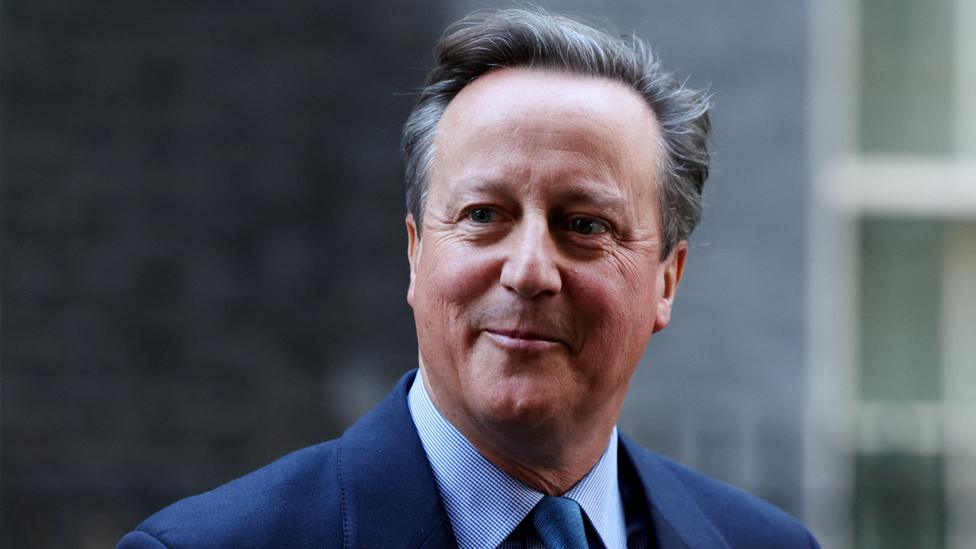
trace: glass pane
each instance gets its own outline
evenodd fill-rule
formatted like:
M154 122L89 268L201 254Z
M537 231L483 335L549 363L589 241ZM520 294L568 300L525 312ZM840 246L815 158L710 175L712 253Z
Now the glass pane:
M946 153L953 151L954 121L954 28L952 0L862 0L861 27L861 147L864 152L931 153Z
M950 401L976 403L976 325L976 222L947 222L945 240L943 255L945 259L943 281L943 355L945 398ZM971 444L976 455L976 436ZM976 476L972 485L976 489ZM976 435L976 428L971 432Z
M855 515L856 547L860 549L937 549L945 546L945 511L944 466L942 457L892 454L858 455L856 462Z
M862 399L901 400L925 400L940 399L942 395L941 311L944 226L940 221L867 217L861 223L861 284L860 343L861 361L859 394Z

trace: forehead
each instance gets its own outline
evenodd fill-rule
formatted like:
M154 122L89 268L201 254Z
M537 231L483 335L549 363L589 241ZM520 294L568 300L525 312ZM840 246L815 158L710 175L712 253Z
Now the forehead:
M607 179L630 186L653 187L659 133L656 118L648 105L637 92L624 84L610 79L534 69L497 69L482 76L464 88L448 105L438 129L433 170L459 175L458 171L496 172L511 169L526 171L546 171L553 177L578 173L594 175L602 170Z
M486 122L524 111L551 113L568 110L583 116L603 117L610 123L619 122L637 115L647 124L646 131L655 131L656 125L652 111L640 95L633 89L621 82L607 78L539 68L513 68L494 70L482 75L464 87L450 103L444 117L449 118L452 112L465 111L469 114L480 114L479 118ZM472 106L476 107L476 112L467 111Z

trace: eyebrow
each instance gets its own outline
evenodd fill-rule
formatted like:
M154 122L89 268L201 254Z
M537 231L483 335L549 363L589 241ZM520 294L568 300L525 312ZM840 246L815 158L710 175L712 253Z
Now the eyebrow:
M512 193L512 184L505 180L501 179L477 177L460 177L450 182L452 186L460 186L461 188L456 194L457 199L462 201L469 197L485 195L507 195Z
M558 194L560 201L568 203L582 203L593 204L599 208L622 214L626 210L627 199L619 193L601 191L584 184L570 184L567 188L559 189Z

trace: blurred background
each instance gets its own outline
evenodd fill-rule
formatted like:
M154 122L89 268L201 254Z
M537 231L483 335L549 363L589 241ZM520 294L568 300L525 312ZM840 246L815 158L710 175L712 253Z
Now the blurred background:
M417 363L412 315L405 301L407 268L399 131L432 60L431 50L444 26L472 10L506 3L380 0L368 3L164 2L0 0L0 199L2 219L0 332L0 547L106 547L165 504L225 482L291 451L338 435ZM964 548L976 538L976 203L976 5L966 0L828 0L817 2L684 0L552 1L541 3L554 10L586 15L646 38L673 72L715 92L713 174L671 327L654 338L636 374L621 422L623 430L655 450L761 495L808 522L825 547Z

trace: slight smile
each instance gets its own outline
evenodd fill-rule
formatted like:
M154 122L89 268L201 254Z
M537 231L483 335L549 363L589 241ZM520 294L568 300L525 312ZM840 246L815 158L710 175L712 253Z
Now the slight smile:
M519 330L503 330L487 329L483 331L488 337L492 341L497 345L508 350L526 352L538 352L556 349L562 347L566 347L565 343L559 339L543 334Z

